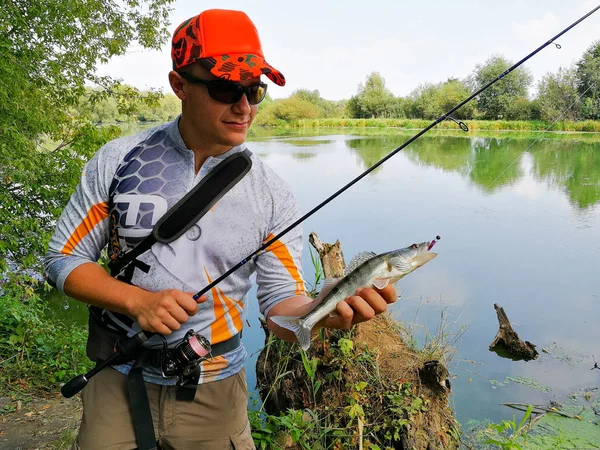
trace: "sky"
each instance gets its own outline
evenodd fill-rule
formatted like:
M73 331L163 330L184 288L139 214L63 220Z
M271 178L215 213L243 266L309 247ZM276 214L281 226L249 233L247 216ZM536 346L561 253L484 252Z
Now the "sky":
M473 72L477 64L483 64L491 55L500 54L515 63L585 14L600 4L600 0L457 0L453 1L353 0L304 0L300 2L252 0L230 0L208 1L175 0L170 18L171 32L183 21L206 9L214 8L242 10L248 14L258 29L266 60L285 75L287 81L286 86L280 87L269 82L269 92L272 98L283 98L300 88L319 91L322 98L333 100L347 99L356 94L360 84L365 82L370 72L379 71L394 96L406 96L421 84L442 82L450 78L465 78ZM171 65L169 40L160 51L147 51L138 44L132 45L126 55L114 58L108 63L99 67L99 75L110 75L142 90L153 88L171 93L167 77ZM575 63L594 41L600 40L600 10L557 40L562 49L550 45L525 64L534 77L533 93L538 82L544 75Z

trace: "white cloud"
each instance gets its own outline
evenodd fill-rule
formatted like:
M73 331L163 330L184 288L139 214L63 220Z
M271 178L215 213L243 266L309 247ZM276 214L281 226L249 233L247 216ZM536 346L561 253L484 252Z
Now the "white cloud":
M512 24L513 30L519 39L523 39L527 41L543 42L544 38L546 40L558 31L559 25L559 20L553 13L547 13L540 19L533 19L523 23L515 21Z

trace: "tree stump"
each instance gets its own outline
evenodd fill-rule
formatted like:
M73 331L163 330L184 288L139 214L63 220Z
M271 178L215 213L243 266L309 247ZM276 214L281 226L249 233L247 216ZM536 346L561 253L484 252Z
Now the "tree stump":
M536 346L528 341L523 342L518 335L513 329L507 316L503 308L494 303L494 305L499 323L499 329L495 338L490 345L489 350L496 352L499 356L508 357L514 360L529 360L536 359L539 355L535 348Z
M309 241L319 254L323 268L325 278L341 278L345 276L346 265L339 240L336 241L335 244L322 243L315 232L311 232L309 236Z

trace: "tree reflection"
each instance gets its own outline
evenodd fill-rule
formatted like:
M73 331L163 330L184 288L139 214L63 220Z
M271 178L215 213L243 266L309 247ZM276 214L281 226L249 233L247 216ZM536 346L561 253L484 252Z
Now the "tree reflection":
M600 144L580 143L572 143L561 141L545 141L542 148L531 152L533 160L533 174L537 180L546 182L550 185L560 188L566 192L571 202L580 208L586 208L594 205L600 201Z
M486 193L493 193L505 186L514 184L525 177L525 169L519 156L527 150L533 159L532 175L535 180L565 191L573 204L580 208L590 207L600 202L600 143L579 142L574 140L541 140L528 150L528 146L533 142L532 138L519 139L460 136L424 136L407 147L403 152L408 159L422 167L434 167L446 172L458 173L467 178ZM405 136L377 136L350 140L345 143L356 153L365 170L372 166L410 138Z

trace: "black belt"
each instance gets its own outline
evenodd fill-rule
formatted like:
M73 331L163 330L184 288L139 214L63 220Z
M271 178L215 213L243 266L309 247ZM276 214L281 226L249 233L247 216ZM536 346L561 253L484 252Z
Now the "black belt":
M216 357L227 353L236 349L240 346L242 332L241 332L226 340L215 344L211 344L211 356ZM145 364L151 366L160 368L164 351L163 349L146 349Z
M159 449L158 443L155 436L150 407L145 384L143 378L143 366L154 365L160 366L163 350L144 349L136 359L128 375L128 386L132 417L138 450L155 450ZM194 399L200 372L198 365L193 373L187 377L184 383L179 384L176 396L177 400L190 401ZM229 339L211 346L211 356L216 357L234 350L240 346L241 340L241 332Z

